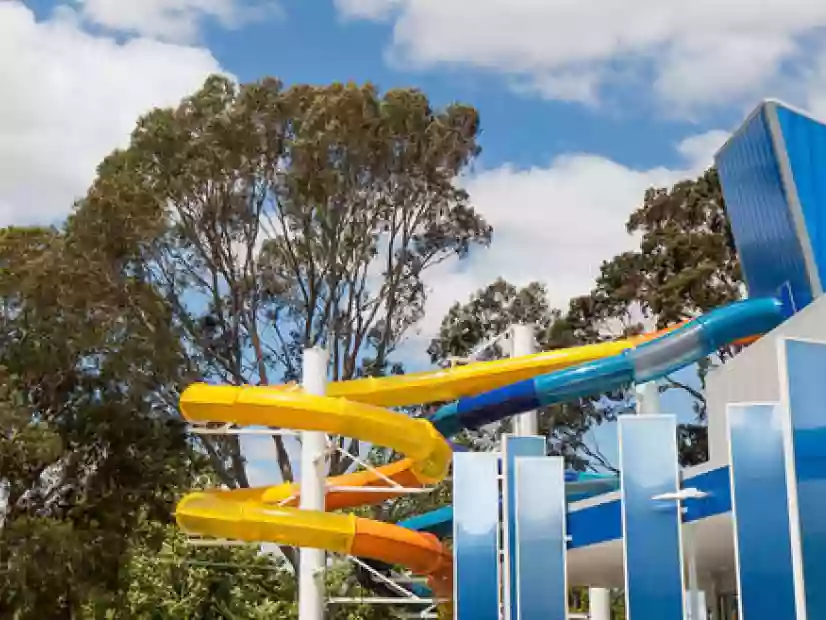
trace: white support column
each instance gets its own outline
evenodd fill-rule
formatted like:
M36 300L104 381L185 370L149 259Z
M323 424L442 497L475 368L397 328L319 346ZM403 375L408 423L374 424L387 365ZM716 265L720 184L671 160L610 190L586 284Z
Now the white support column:
M589 588L589 616L590 620L611 620L611 599L610 590L606 588Z
M720 615L720 595L716 576L712 574L709 577L709 590L708 588L710 603L710 613L709 620L721 620Z
M650 382L636 386L636 409L638 414L658 414L662 413L660 406L660 400L659 385L655 380Z
M693 526L683 523L683 541L686 560L688 577L686 591L686 614L687 620L707 620L705 610L702 609L702 602L703 598L700 592L698 575L696 545Z
M511 357L517 357L533 354L536 350L533 332L533 327L529 325L516 324L511 326ZM533 436L538 435L538 419L536 411L530 411L514 417L513 426L513 434L521 436Z
M327 438L323 432L301 432L300 508L304 510L323 511L325 507L325 473ZM324 572L326 560L325 552L321 549L303 548L300 550L299 573L299 620L323 620L324 612ZM327 373L327 352L319 348L304 349L303 360L303 378L302 385L307 394L324 395L326 391Z

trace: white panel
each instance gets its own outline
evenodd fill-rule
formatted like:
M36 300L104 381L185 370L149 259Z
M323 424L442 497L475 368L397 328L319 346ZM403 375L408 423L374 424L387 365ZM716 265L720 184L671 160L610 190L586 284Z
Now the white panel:
M808 306L802 311L750 346L724 365L710 373L707 382L710 466L716 467L727 463L729 453L725 419L726 404L734 402L778 402L780 398L776 337L795 337L813 339L826 339L826 297L822 297Z

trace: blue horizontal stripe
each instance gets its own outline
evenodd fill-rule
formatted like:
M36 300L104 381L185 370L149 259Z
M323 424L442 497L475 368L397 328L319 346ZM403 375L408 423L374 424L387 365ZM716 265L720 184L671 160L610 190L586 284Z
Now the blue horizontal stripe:
M568 532L571 537L570 548L578 548L618 539L622 536L620 500L614 499L597 505L568 512ZM692 522L716 515L731 512L731 498L728 466L724 466L687 479L682 484L682 488L695 488L708 494L705 498L685 502L686 512L683 518L685 522ZM440 509L420 515L399 523L401 526L420 531L427 531L441 537L449 535L452 530L453 509L449 505ZM570 502L576 498L576 483L566 490Z
M617 499L593 506L568 513L567 532L570 537L569 548L578 548L622 538L621 500Z
M619 498L604 503L574 511L569 511L568 532L572 539L569 548L577 548L622 538L621 509ZM724 466L684 480L681 488L695 488L708 494L705 498L683 502L687 510L683 516L683 522L692 522L716 515L731 512L731 498L728 466Z

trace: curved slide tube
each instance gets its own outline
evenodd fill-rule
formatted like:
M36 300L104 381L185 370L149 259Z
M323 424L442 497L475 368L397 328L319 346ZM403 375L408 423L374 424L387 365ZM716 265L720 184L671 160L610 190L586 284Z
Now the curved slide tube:
M539 353L521 357L477 363L446 370L431 371L384 378L367 378L328 384L326 398L344 398L354 406L360 403L387 406L400 406L444 401L509 384L522 379L613 355L658 337L675 329L668 329L616 341ZM336 491L336 487L388 487L388 479L405 488L421 487L422 483L411 469L414 461L409 458L380 467L377 471L362 471L327 479L326 509L331 511L379 503L397 497L399 493L389 490L386 494L375 492ZM264 488L240 489L232 492L240 499L256 499L285 506L298 506L301 487L297 484L290 483ZM295 385L254 387L258 391L296 394L303 402L294 404L296 415L303 418L317 415L300 387ZM190 421L220 421L240 424L269 425L254 413L243 418L227 419L223 411L233 406L224 404L221 409L212 407L206 416L194 417ZM329 428L316 428L331 434L338 434L361 439L362 427L369 426L371 418L356 415L349 418L348 427L342 432ZM209 395L200 407L219 401L218 387L208 386ZM182 407L187 420L194 403L185 404L182 398ZM294 417L277 426L298 429L303 427L292 426ZM371 442L396 449L405 454L410 453L389 443ZM232 390L240 388L229 387L220 389ZM194 398L190 392L185 399Z
M429 576L431 589L440 596L448 596L452 589L452 556L433 535L349 515L304 511L267 502L266 489L246 489L239 491L206 491L189 494L180 501L176 509L176 519L183 530L204 535L244 540L316 547L406 566L417 573ZM180 399L183 416L190 421L220 421L244 425L265 425L312 431L316 430L345 435L392 448L409 455L403 469L421 486L441 481L447 473L452 455L451 447L429 422L373 406L335 398L308 395L299 389L215 386L196 384L186 390Z
M549 351L513 358L473 363L448 369L412 373L396 376L376 378L365 378L327 384L327 395L387 407L397 407L449 401L505 386L521 380L618 354L647 341L655 339L681 327L677 325L662 330L618 340Z
M321 431L349 436L404 452L409 458L384 468L394 468L393 481L426 484L440 481L448 469L452 451L444 436L540 406L605 391L628 383L649 381L698 360L723 345L771 329L786 317L781 304L774 300L753 300L731 305L670 330L652 336L495 362L478 363L452 370L381 379L367 379L330 385L328 397L310 396L295 387L234 387L195 385L186 390L180 403L185 417L191 421L215 421ZM220 537L318 547L404 566L430 577L431 586L438 596L449 596L452 572L450 555L432 534L346 515L302 511L279 504L293 503L297 488L290 484L271 488L196 492L182 498L175 512L179 524L186 531ZM486 385L500 385L497 389L444 406L429 422L354 401L358 399L386 405L441 401L483 388L488 370L493 377ZM327 508L379 502L396 493L377 493L330 495ZM361 472L329 480L336 485L355 486L353 482L371 486L387 486L387 482L375 473ZM508 385L515 377L537 375L550 367L558 371ZM426 377L439 387L427 390Z
M737 302L712 311L652 340L630 347L618 354L519 382L474 396L462 398L439 409L430 419L438 430L448 437L464 429L473 429L521 412L617 389L629 385L645 383L664 376L698 361L724 346L770 330L780 324L789 314L781 301L773 299L757 299Z

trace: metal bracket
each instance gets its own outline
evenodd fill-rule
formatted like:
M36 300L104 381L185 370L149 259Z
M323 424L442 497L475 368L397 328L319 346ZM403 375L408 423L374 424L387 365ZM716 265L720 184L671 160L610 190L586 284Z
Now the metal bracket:
M696 500L703 499L709 496L708 492L701 491L695 488L691 487L674 492L665 493L653 496L651 499L655 501L665 501L672 500L677 501Z

